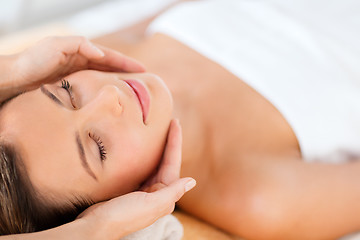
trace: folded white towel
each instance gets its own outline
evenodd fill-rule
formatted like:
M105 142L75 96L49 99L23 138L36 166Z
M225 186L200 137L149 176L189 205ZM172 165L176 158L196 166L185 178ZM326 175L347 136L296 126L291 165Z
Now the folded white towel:
M122 240L180 240L183 236L183 229L182 225L177 219L177 218L172 215L168 215L159 219L154 223L146 228L143 229L129 235L121 239Z

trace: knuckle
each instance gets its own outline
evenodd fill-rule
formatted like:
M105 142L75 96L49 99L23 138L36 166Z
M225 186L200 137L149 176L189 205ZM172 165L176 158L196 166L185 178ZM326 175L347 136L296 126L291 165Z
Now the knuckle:
M52 57L55 59L57 59L59 65L66 65L67 63L66 57L61 51L58 51L54 52Z

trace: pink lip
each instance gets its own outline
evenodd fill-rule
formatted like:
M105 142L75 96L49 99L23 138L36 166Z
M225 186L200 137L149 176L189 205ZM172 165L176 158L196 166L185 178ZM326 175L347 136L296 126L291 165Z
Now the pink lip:
M143 122L146 123L146 120L149 112L150 102L150 97L148 92L144 86L143 84L136 80L124 80L133 90L138 99L142 110L143 118Z

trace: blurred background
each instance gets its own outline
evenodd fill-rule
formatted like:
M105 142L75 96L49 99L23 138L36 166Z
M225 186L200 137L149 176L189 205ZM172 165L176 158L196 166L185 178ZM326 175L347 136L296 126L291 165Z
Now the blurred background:
M9 54L20 51L42 38L51 35L68 35L70 34L83 35L90 38L96 37L131 25L154 14L177 0L0 0L0 54Z

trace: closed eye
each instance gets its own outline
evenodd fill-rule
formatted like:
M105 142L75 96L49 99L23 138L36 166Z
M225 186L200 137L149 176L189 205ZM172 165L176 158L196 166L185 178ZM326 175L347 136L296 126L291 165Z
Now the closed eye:
M64 78L61 82L61 88L65 89L69 95L71 104L74 109L78 109L76 104L75 103L75 98L73 93L71 84L65 79Z
M99 150L100 158L100 159L102 162L106 160L106 155L107 153L104 145L102 141L99 137L92 133L89 133L89 137L92 138L97 145Z

